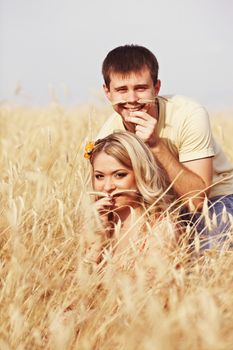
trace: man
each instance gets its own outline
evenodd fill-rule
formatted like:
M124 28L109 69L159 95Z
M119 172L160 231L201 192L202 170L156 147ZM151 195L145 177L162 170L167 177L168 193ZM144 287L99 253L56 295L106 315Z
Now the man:
M181 96L162 97L158 96L161 84L158 78L158 63L156 57L145 47L134 45L124 45L116 48L109 52L103 63L102 71L104 79L104 90L116 113L103 126L98 136L100 139L116 129L125 129L134 133L149 145L155 157L164 168L178 198L183 201L184 207L188 207L190 211L201 211L205 197L209 198L210 217L217 216L218 232L214 229L210 232L215 234L221 231L225 231L229 228L230 218L226 223L223 217L225 211L233 215L233 168L212 136L208 115L205 109L197 103L188 98ZM199 227L199 231L205 230L203 222Z

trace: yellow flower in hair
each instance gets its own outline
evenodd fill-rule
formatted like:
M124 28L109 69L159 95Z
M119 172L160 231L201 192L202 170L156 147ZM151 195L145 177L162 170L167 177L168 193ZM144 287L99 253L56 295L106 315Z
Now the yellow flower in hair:
M88 142L85 147L85 149L84 158L89 159L90 159L92 152L94 148L94 142Z

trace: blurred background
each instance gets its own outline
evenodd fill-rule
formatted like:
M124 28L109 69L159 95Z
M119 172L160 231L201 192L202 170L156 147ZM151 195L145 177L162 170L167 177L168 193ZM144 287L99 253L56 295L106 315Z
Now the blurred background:
M103 99L102 87L101 64L108 51L119 45L135 43L145 46L155 53L160 63L160 78L162 82L161 94L183 94L194 98L211 110L225 110L233 107L233 71L232 67L233 57L233 2L229 0L165 0L161 1L153 0L119 0L115 1L105 0L94 1L68 0L0 0L0 100L30 105L45 105L54 100L68 106L95 102Z

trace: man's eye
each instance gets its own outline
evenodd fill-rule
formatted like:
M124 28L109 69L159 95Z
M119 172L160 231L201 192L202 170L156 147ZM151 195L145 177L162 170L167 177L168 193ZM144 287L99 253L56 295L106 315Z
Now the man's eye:
M128 90L124 88L121 89L117 90L117 92L124 93Z
M146 90L146 87L139 87L138 86L137 91L141 92Z

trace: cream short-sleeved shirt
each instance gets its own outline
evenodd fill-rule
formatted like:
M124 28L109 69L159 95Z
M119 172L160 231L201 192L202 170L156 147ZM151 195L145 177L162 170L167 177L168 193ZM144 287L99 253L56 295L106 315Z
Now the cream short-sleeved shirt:
M189 98L182 96L175 95L175 96L158 97L159 105L159 116L157 128L159 137L162 138L171 152L180 162L184 163L190 161L208 157L213 157L213 186L211 187L209 197L211 198L215 196L233 194L233 167L227 159L220 146L217 144L212 135L208 113L201 105ZM114 113L105 123L96 138L102 138L110 134L115 130L125 130L120 114Z

